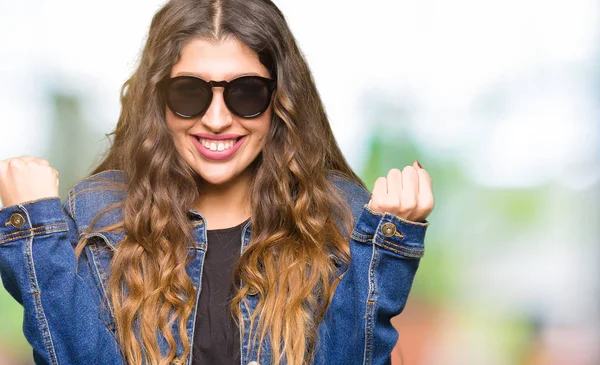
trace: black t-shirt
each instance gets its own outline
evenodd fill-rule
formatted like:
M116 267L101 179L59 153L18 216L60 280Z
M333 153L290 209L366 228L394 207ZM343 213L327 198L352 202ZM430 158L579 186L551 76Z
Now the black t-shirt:
M242 230L247 220L234 227L211 230L207 230L207 249L204 260L204 266L202 270L202 284L195 322L192 365L228 365L240 363L240 336L239 329L232 317L230 309L230 304L234 294L234 288L232 280L234 266L240 255Z

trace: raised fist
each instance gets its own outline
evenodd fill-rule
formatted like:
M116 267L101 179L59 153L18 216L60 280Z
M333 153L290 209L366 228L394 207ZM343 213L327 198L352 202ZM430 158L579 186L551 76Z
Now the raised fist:
M3 205L7 206L48 197L58 197L59 187L58 171L51 167L48 161L30 156L21 156L16 158L10 158L6 160L0 160L0 199Z
M432 191L432 183L428 173L427 173L416 160L411 166L406 166L402 171L398 169L394 168L389 171L387 177L379 177L375 182L371 199L368 204L369 208L377 212L383 213L386 212L394 214L401 218L415 222L423 222L431 212L434 206L434 199Z

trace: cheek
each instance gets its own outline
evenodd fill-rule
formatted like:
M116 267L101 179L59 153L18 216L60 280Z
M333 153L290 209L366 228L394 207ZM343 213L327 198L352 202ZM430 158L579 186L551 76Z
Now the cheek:
M167 127L176 139L181 139L192 124L193 126L193 121L189 121L178 117L171 112L167 111L165 116Z
M184 121L182 120L174 114L168 109L166 110L165 117L166 121L169 128L170 129L174 131L181 128L181 126L185 123L180 123Z
M165 118L168 129L173 133L177 132L176 131L176 125L175 116L169 111L168 110L165 114Z
M190 149L190 145L186 143L187 133L186 135L187 128L187 124L185 120L182 120L169 111L167 111L165 116L167 127L172 135L173 140L175 147L177 151L184 159L187 157L193 158L193 153Z
M266 138L269 133L273 117L272 108L271 106L261 117L260 123L257 127L262 138Z

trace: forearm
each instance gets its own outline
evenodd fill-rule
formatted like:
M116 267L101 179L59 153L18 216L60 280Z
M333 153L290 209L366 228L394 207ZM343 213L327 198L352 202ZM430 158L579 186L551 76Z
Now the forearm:
M4 285L9 293L24 307L24 319L23 330L25 336L32 346L36 363L51 364L113 364L120 360L120 353L114 337L99 318L99 296L81 277L86 273L76 272L76 260L73 247L77 236L67 214L63 211L59 198L47 198L10 206L0 210L0 272ZM80 270L85 270L87 265L79 265Z
M424 251L424 236L428 223L420 223L403 220L392 214L376 213L365 206L352 232L350 243L351 260L343 277L338 286L319 333L326 346L317 358L317 364L324 364L334 360L343 359L345 364L364 364L381 364L386 363L397 340L397 332L391 324L391 319L404 309L419 263Z

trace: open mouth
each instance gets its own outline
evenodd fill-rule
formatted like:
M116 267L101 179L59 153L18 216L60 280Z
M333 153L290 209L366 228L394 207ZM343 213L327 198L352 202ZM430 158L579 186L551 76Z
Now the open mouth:
M223 157L235 152L238 149L246 135L238 137L234 139L218 140L214 140L202 138L194 135L193 137L196 139L198 146L200 152L208 154L207 156L214 155L223 155Z

